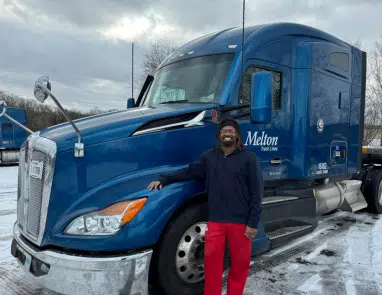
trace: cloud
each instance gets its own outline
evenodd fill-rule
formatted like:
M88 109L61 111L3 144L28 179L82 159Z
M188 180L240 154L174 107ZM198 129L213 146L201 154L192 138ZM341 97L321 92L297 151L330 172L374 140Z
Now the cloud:
M49 74L58 97L67 105L88 108L98 105L103 108L116 107L125 108L126 98L131 96L131 41L136 42L135 53L135 77L140 76L140 66L149 41L153 38L165 36L180 43L202 35L230 27L242 25L242 1L232 0L189 1L167 0L150 1L146 0L80 0L0 0L0 37L3 41L0 50L0 88L26 96L31 96L35 79L39 76ZM285 0L252 1L246 0L246 25L285 21L297 22L316 27L351 42L361 40L364 50L369 50L382 33L380 22L380 13L382 9L382 0L339 0L335 2L327 0L316 1L304 0ZM136 88L135 95L139 94Z
M147 6L149 1L145 0L131 0L127 1L121 0L110 0L106 1L102 0L83 0L79 1L75 0L66 0L64 1L58 0L2 0L4 6L27 21L30 16L36 16L47 15L49 18L57 20L58 22L69 23L79 27L84 27L95 28L107 26L115 20L120 18L125 15L130 14L138 14Z
M72 28L87 30L98 31L114 38L119 36L130 41L133 37L146 41L149 35L162 33L185 37L194 36L233 26L241 26L242 8L242 1L234 0L212 0L208 1L200 0L189 1L167 0L152 1L148 0L107 0L84 0L80 1L74 0L0 0L7 11L12 13L17 17L27 22L44 23L49 22L51 27ZM337 35L345 35L354 36L353 31L366 34L379 30L378 18L369 18L382 10L382 2L378 0L339 0L335 2L328 0L315 1L311 0L266 0L253 2L246 0L246 21L247 25L281 21L290 21L303 23L316 26ZM363 16L365 21L358 22ZM357 26L353 24L357 20Z
M129 93L131 77L131 43L121 40L111 40L96 32L76 30L71 32L67 31L59 31L46 29L42 30L19 22L0 20L0 38L7 41L2 43L0 50L0 86L8 88L17 94L25 96L32 96L34 82L40 75L49 75L52 82L52 86L59 99L63 99L66 104L74 106L74 102L82 102L79 106L83 108L91 108L98 104L103 108L124 108L126 104L126 98L132 95ZM135 64L140 64L142 59L139 53L142 49L137 44L136 49Z

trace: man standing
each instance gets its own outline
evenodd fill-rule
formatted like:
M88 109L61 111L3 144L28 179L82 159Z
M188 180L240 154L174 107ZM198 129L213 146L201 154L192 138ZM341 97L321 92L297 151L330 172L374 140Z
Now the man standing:
M239 126L236 120L229 118L224 118L219 125L216 134L217 143L215 148L209 150L203 154L198 162L190 164L188 167L159 177L159 181L152 182L149 186L150 190L155 190L169 184L182 181L197 179L205 180L208 194L208 208L209 213L207 229L205 239L205 286L204 295L221 295L222 291L223 260L227 238L229 244L231 263L228 278L227 295L242 295L244 290L250 266L252 239L256 236L258 223L260 219L263 190L263 180L261 170L255 153L245 149L243 145Z

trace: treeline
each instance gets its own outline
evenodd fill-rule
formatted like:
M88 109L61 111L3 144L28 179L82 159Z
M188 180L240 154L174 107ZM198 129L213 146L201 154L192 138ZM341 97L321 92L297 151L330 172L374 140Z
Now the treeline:
M38 131L48 127L62 123L67 122L67 120L60 110L56 106L52 106L40 103L34 99L30 98L22 98L16 95L0 91L0 101L4 101L7 103L7 107L23 108L26 111L27 127L33 131ZM75 120L81 118L108 112L115 110L101 110L98 108L94 108L87 112L82 112L78 110L74 109L65 109L68 113L71 119Z

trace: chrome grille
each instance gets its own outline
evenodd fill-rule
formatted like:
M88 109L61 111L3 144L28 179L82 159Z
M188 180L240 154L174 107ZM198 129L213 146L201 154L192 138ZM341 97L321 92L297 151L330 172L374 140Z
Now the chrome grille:
M25 162L25 149L21 149L20 152L19 162L18 179L17 201L17 220L19 224L19 226L23 227L24 221L24 184L25 172L24 174L25 168L24 170Z
M43 163L42 179L40 179L29 177L29 203L27 215L27 231L33 236L37 238L39 234L40 228L40 224L42 204L45 174L46 160L47 156L42 152L35 149L32 153L31 161L38 161Z
M52 141L43 137L39 137L39 133L33 133L28 139L29 146L27 152L22 148L20 152L18 183L17 216L17 220L21 233L28 239L37 245L41 245L42 239L45 229L47 214L47 210L50 198L51 187L53 178L54 166L56 154L56 144ZM39 175L30 171L32 161L36 161L41 163L42 170L42 174Z

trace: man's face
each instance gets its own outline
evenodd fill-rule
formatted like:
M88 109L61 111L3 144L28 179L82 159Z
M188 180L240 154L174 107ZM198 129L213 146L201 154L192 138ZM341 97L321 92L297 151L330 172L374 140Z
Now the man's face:
M237 136L235 128L231 126L226 126L220 130L220 138L223 145L224 146L229 147L237 143Z

